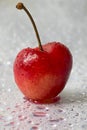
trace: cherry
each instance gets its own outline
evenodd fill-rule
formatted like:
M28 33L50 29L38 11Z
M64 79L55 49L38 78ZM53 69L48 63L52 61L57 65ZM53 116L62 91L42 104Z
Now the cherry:
M14 62L13 70L14 74L15 81L19 88L25 96L27 99L35 101L42 101L42 102L50 100L52 101L52 99L56 97L64 88L68 80L72 67L72 55L69 49L63 44L59 42L50 42L46 44L42 45L41 46L41 41L39 35L39 34L34 21L30 13L26 8L23 3L18 3L16 7L16 8L21 10L22 9L26 12L30 19L34 28L38 42L39 47L31 48L29 47L24 49L19 52Z

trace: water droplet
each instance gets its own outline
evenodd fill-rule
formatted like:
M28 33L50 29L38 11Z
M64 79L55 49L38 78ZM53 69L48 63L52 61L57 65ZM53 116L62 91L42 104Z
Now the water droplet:
M75 116L79 116L79 113L76 113Z
M49 109L49 108L42 105L38 105L37 108L37 109L44 110L48 111Z
M30 121L29 119L28 123L32 123L31 119Z
M62 109L58 109L58 112L63 112L63 110Z
M73 127L73 124L71 123L68 124L70 125L68 126Z
M47 110L45 111L49 111L49 108L48 107L44 108Z
M11 89L9 87L8 92L11 92Z
M11 63L10 61L6 61L8 62L6 63L8 66L12 64Z
M74 111L73 107L71 110L72 111Z
M12 126L16 123L13 121L10 122L4 125L7 126Z
M57 127L57 124L53 124L52 126L53 128Z
M52 119L48 121L52 122L58 122L63 120L65 119L61 117L57 119Z
M10 110L9 106L7 109L8 110Z
M37 125L41 125L38 123L34 124Z
M16 123L12 121L13 122L8 123L11 125L14 125Z
M38 127L37 126L33 126L30 130L38 130Z
M15 107L15 108L19 108L20 105L16 104Z
M23 115L19 115L18 117L20 121L23 121L27 119L26 115L25 118Z
M12 111L11 113L16 113L16 111Z
M45 117L47 114L48 113L42 112L33 112L33 115L37 117Z
M46 107L42 105L38 105L37 108L40 109L45 109Z

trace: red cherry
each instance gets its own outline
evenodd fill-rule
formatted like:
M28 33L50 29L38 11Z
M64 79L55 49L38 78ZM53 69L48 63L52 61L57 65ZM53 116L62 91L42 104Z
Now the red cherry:
M33 100L46 100L51 99L55 97L63 90L68 79L72 68L72 56L68 48L64 45L58 42L54 42L48 43L42 46L36 26L32 18L32 17L28 11L22 3L18 3L18 4L16 7L19 9L24 9L27 13L30 18L35 30L39 45L39 47L35 48L26 48L19 52L15 60L13 68L15 81L18 86L22 92L26 97L27 98Z

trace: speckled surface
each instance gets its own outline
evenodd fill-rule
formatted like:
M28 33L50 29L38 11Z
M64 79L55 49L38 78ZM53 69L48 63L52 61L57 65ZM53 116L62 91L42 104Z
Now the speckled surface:
M68 82L64 90L60 95L60 101L52 104L42 104L44 105L30 103L29 101L25 100L23 94L19 90L16 85L14 81L12 68L14 59L16 55L21 49L29 46L34 48L37 44L37 43L33 29L31 24L26 15L23 11L19 11L14 7L18 1L6 0L1 0L0 3L0 130L61 130L87 130L87 0L46 0L42 1L40 0L34 1L22 0L25 4L30 10L36 22L43 44L50 41L59 41L63 43L70 48L73 56L74 62L72 72Z

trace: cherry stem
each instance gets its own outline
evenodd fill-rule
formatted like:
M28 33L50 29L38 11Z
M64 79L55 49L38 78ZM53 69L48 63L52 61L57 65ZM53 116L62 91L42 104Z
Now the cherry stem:
M40 37L35 23L32 16L25 6L24 7L23 3L18 3L16 6L17 9L22 10L23 9L29 17L33 26L35 32L38 42L39 47L42 52L43 50L41 43Z

